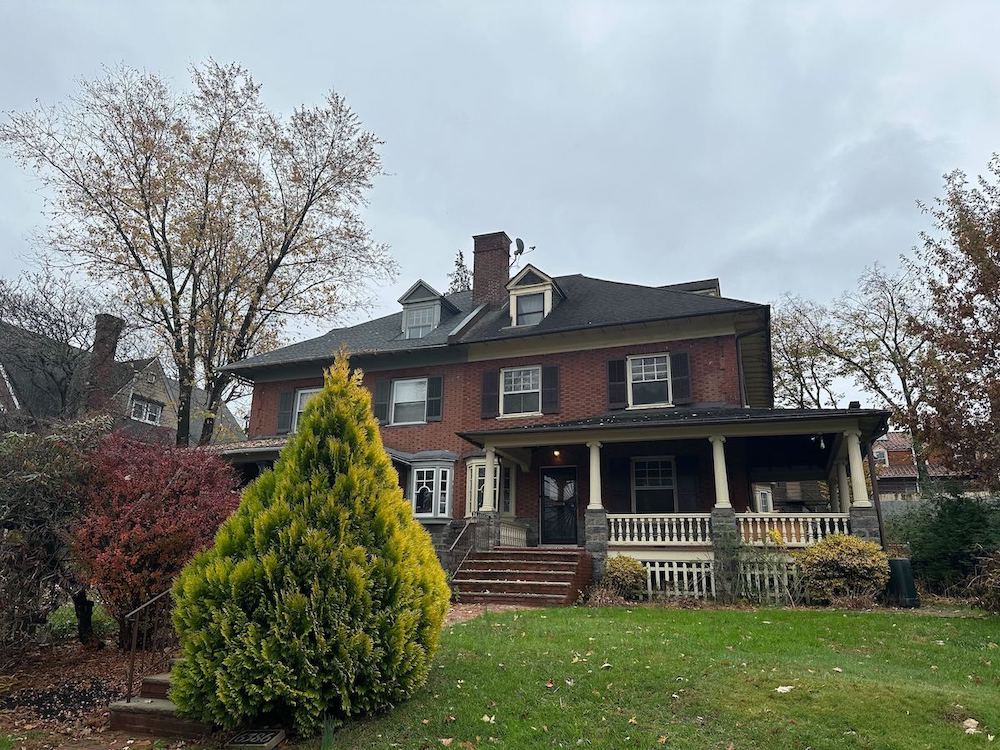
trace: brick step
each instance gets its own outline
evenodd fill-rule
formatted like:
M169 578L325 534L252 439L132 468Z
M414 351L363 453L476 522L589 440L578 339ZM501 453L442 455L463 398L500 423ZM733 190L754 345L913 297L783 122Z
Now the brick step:
M176 737L193 739L202 737L210 733L210 728L207 724L177 716L177 705L165 699L139 697L130 702L120 701L110 704L110 728L114 730L150 734L157 736Z
M543 569L532 569L528 570L504 567L468 568L464 565L461 571L455 576L454 581L473 579L528 581L572 582L577 574L575 568L568 568L559 570Z
M489 593L463 593L461 597L461 603L479 603L512 604L526 606L551 607L567 606L567 599L565 595L522 593L511 593L491 592Z
M534 548L499 548L489 551L478 551L470 554L470 559L485 560L512 559L546 561L559 561L576 563L584 553L570 549L562 550L553 550Z
M461 594L464 602L465 594L484 593L520 593L543 594L555 594L565 598L569 595L573 582L526 581L465 579L452 581Z
M140 698L144 698L167 699L170 686L170 673L160 673L162 674L149 675L143 677L139 694Z
M470 569L499 569L522 570L549 570L572 571L576 570L578 566L578 561L544 560L538 560L511 558L504 558L482 559L470 557L463 562L463 567Z

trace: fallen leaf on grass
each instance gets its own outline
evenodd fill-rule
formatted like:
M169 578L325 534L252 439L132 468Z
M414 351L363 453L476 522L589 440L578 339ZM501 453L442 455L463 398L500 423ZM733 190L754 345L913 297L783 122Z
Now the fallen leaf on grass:
M775 692L782 694L791 692L794 688L794 686L779 686L775 688Z

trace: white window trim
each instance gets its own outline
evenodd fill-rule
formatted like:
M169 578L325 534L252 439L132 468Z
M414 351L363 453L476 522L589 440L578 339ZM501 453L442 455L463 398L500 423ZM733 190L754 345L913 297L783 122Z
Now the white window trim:
M495 482L498 490L495 494L494 500L502 515L509 517L516 517L516 499L517 495L516 484L517 471L515 465L498 458L495 467ZM466 485L466 517L470 517L477 508L477 474L479 469L485 469L486 462L484 458L471 458L466 461L467 468ZM511 481L511 503L509 512L503 512L499 492L501 485L501 472L505 469L509 470Z
M428 378L425 377L419 378L406 378L394 379L391 383L389 404L388 425L394 426L418 425L427 423L427 384ZM424 415L423 419L418 421L400 422L395 420L396 390L397 384L402 383L411 383L414 382L424 382Z
M499 378L499 405L498 418L510 418L523 417L542 416L541 406L542 388L542 369L541 365L526 365L524 366L501 368ZM504 410L504 373L509 371L532 369L538 370L538 378L539 386L538 390L539 400L539 409L532 412L520 412L506 413ZM536 391L517 391L511 393L532 393Z
M129 407L129 419L145 424L156 426L160 425L162 419L163 405L157 402L142 396L137 396L133 394L130 400ZM135 406L138 404L142 405L144 417L138 419L135 415ZM155 407L157 410L157 417L155 421L149 418L150 407Z
M410 504L414 518L451 518L453 506L454 477L453 464L449 462L417 462L411 464L407 492L407 498ZM434 487L432 495L432 511L428 513L416 513L416 478L418 470L434 470ZM442 474L447 475L446 498L446 508L444 513L439 512L438 507Z
M425 336L437 328L440 323L440 311L441 306L439 301L431 301L433 302L416 303L404 305L403 313L401 317L401 330L404 338L409 339L407 324L407 313L429 309L433 310L431 329ZM415 339L424 337L411 337Z
M544 298L543 311L543 321L552 310L553 294L551 283L542 283L526 286L519 286L510 290L509 305L510 327L516 327L525 328L533 326L538 324L517 325L517 297L522 296L527 296L542 293Z
M641 354L631 355L626 358L626 370L628 409L644 409L673 407L672 378L670 355L667 351ZM662 357L666 357L667 375L666 379L668 399L667 402L661 402L646 404L633 404L633 389L632 366L633 360L643 359L653 357Z
M0 379L2 379L5 385L6 390L10 397L14 410L20 410L20 404L6 370L2 364L0 364ZM6 410L1 401L0 404L0 411L6 411Z
M667 455L662 455L658 456L635 456L630 459L630 478L631 512L637 514L636 505L636 493L635 470L636 463L640 461L649 461L653 460L664 461L668 461L672 464L673 480L673 510L668 512L677 513L679 505L678 488L678 479L676 461L675 456Z
M296 389L293 402L292 420L290 432L294 433L297 429L299 414L299 403L302 395L312 394L320 392L323 389L320 387L313 387L309 388Z

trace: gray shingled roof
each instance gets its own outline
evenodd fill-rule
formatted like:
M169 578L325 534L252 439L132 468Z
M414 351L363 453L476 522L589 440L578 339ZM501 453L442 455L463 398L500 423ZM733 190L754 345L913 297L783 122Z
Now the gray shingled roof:
M662 288L610 281L575 274L552 279L564 294L541 323L529 328L513 328L509 326L509 312L507 306L489 311L461 335L460 344L525 337L595 327L761 309L765 306L745 301ZM404 339L401 330L401 312L349 327L332 330L322 336L288 346L229 365L230 370L246 371L261 367L330 359L342 345L353 354L366 354L409 351L447 345L449 334L475 309L469 291L444 297L459 309L457 314L442 317L440 325L429 335L420 339Z

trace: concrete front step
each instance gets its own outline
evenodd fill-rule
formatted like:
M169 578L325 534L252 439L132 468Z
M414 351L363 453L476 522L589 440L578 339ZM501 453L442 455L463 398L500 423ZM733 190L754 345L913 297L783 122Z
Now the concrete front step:
M211 728L204 723L177 716L177 705L166 699L137 697L130 702L120 701L110 704L110 728L114 730L151 734L157 736L189 738L198 738L209 734Z

